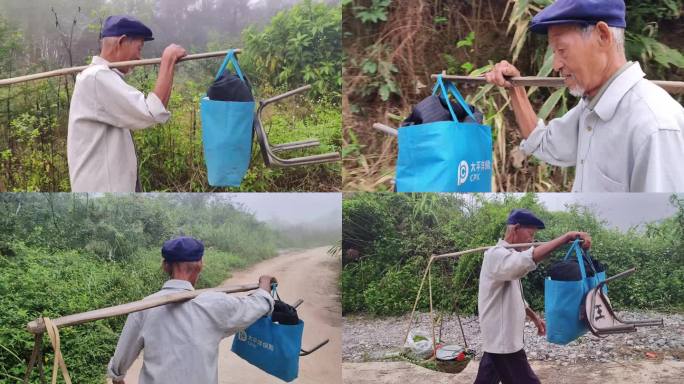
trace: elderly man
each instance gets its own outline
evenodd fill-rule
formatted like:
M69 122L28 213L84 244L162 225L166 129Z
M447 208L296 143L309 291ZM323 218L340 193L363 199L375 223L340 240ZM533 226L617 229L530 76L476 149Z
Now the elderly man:
M680 192L684 190L684 109L665 91L645 78L638 62L626 62L624 50L625 6L623 0L558 0L533 17L530 28L532 32L546 34L554 54L553 66L565 79L565 83L571 94L581 98L578 104L563 116L552 120L547 124L537 118L523 87L512 87L505 76L520 76L520 72L506 60L496 64L493 70L485 75L488 82L508 88L512 106L520 133L524 139L521 144L522 151L550 164L564 167L575 166L574 192Z
M544 223L527 209L516 209L509 214L504 239L485 252L480 275L478 297L478 308L482 342L483 357L480 362L475 384L513 384L540 383L528 362L524 349L524 324L526 316L537 326L539 336L545 334L545 323L527 304L524 298L520 280L529 272L536 269L536 265L561 246L579 237L583 240L583 248L591 247L591 237L585 232L569 232L553 240L535 247L527 247L523 250L507 248L510 244L520 244L533 242L537 231L544 228Z
M165 123L171 117L166 108L170 98L176 62L187 54L181 46L172 44L164 50L154 91L147 96L127 84L123 78L132 68L109 69L109 63L140 59L144 42L153 40L152 31L141 22L130 16L109 16L103 24L100 56L93 57L91 65L77 76L69 114L67 146L67 155L72 192L130 192L141 191L137 170L137 160L134 145L130 131L148 128L158 123Z
M166 305L130 314L121 333L115 352L108 366L107 375L112 378L114 384L124 383L125 374L143 349L143 364L139 379L140 384L162 383L167 384L218 383L218 366L219 342L252 324L260 318L272 312L274 301L269 292L272 280L271 276L260 276L259 289L249 296L238 298L219 292L203 293L188 302ZM194 238L181 237L165 242L162 248L163 269L172 278L163 285L162 290L149 297L156 297L193 290L202 269L203 244Z

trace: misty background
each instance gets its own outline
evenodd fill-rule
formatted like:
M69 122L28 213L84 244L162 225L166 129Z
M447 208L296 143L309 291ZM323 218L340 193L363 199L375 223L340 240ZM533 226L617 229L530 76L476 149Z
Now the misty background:
M153 193L141 195L140 199L149 200L159 199L172 201L177 205L199 211L203 209L221 206L230 205L237 211L245 214L279 234L283 237L283 242L287 247L304 248L314 245L336 245L341 240L342 228L342 195L337 193L183 193ZM97 199L110 198L110 194L94 193L89 195ZM230 218L226 217L226 223L230 224ZM212 218L208 217L204 220L211 222Z
M241 193L223 195L237 207L242 210L253 214L255 218L281 233L292 244L307 244L312 243L335 245L341 240L342 228L342 196L338 193Z
M241 193L237 194L225 194L236 204L254 214L257 219L279 226L287 226L309 224L337 229L341 229L341 205L342 196L338 193L272 193L268 194L258 193Z
M87 64L90 57L99 53L99 36L102 24L108 15L124 14L131 15L141 20L152 29L155 39L145 44L143 56L147 58L158 57L166 46L172 43L180 44L192 53L240 47L242 30L250 26L261 29L275 14L296 4L301 0L90 0L86 1L56 0L0 0L0 19L4 19L23 34L28 45L24 47L23 63L15 61L12 72L21 73L22 69L30 64L41 64L48 69ZM338 4L340 0L319 0L314 2Z

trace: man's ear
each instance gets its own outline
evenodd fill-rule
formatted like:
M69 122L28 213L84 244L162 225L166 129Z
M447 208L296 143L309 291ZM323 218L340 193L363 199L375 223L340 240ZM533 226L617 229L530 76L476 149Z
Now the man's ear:
M598 44L602 47L608 47L612 45L613 41L613 36L608 25L605 22L601 21L596 24L594 29L594 33L597 33L598 39Z
M119 36L119 38L117 40L117 44L118 46L122 46L128 39L129 38L125 35L121 35L123 36Z

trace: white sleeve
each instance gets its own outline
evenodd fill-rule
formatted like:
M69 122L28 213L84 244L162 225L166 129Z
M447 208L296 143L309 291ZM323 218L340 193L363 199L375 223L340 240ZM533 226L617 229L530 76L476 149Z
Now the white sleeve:
M552 165L567 167L576 165L578 141L579 121L580 115L583 107L581 102L561 117L553 119L545 126L543 120L539 119L535 128L527 138L521 142L520 147L526 154L533 155L540 160Z
M483 263L483 267L485 271L493 280L500 281L507 281L519 279L523 277L529 272L536 269L536 264L533 259L533 247L521 252L501 247L495 247L486 253Z
M223 293L219 307L218 319L223 331L231 334L240 329L246 328L263 316L270 314L273 310L274 300L268 292L262 289L258 289L253 293L248 296L242 297L237 297Z
M127 319L117 344L115 352L108 365L107 372L107 376L115 380L120 381L124 379L127 371L136 359L143 348L144 342L141 333L141 328L140 321L137 314L131 314Z
M164 123L169 119L170 115L157 95L150 93L147 97L141 92L129 85L115 73L109 70L100 70L95 73L94 80L95 97L100 109L99 118L108 125L131 130L138 130L148 128L158 123Z
M637 151L630 181L630 192L671 192L684 191L684 140L679 130L670 130L661 129L650 135Z

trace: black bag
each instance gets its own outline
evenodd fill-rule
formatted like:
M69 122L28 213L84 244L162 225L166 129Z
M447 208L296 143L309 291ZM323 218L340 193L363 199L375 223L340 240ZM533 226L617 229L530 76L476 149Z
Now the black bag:
M578 281L582 279L578 261L575 259L570 260L564 260L555 263L548 268L548 275L552 280L561 281ZM594 268L592 269L587 259L583 257L584 266L587 277L594 277L594 269L597 273L605 271L605 266L596 259L592 259L592 261Z
M299 322L299 320L296 308L280 300L276 299L274 303L274 309L271 317L273 322L277 322L284 325L297 325Z
M296 308L282 301L276 289L277 285L276 284L272 290L272 295L274 299L274 308L271 317L273 322L276 322L283 325L295 325L299 324L299 320Z
M445 101L442 97L433 94L424 99L414 106L412 112L401 124L402 127L407 126L423 124L440 121L451 121L452 119ZM459 103L452 103L452 106L459 122L471 122L479 124L483 123L483 117L482 113L478 111L471 104L470 107L477 121L473 121L464 109Z
M214 81L207 91L207 96L210 100L221 101L248 102L253 102L254 98L251 89L251 85L245 77L245 83L236 75L225 71L218 79Z

